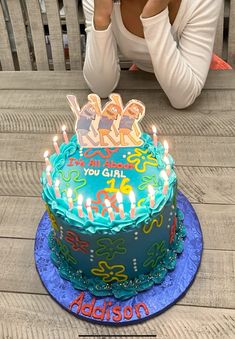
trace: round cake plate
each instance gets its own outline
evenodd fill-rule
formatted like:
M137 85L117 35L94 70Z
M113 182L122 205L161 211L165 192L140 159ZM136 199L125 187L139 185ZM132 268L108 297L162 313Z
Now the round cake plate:
M38 226L36 235L34 252L36 267L43 284L53 298L65 309L74 315L84 320L90 321L104 325L127 325L149 319L154 316L158 315L170 307L183 297L193 281L200 265L203 246L203 241L201 227L195 211L186 197L180 192L178 192L177 199L177 206L181 209L184 214L184 223L186 227L187 234L184 243L184 249L182 254L178 255L175 269L168 272L163 282L159 285L155 285L150 289L140 293L136 296L124 301L111 297L94 297L89 291L81 291L74 288L71 283L60 276L56 267L52 263L50 259L50 250L48 246L48 235L51 229L51 222L46 211ZM146 307L140 306L140 303L144 303Z

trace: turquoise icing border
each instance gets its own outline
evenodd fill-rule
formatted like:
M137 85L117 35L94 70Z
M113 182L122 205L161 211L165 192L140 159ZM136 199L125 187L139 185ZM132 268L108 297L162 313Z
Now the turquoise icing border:
M116 282L112 284L108 284L97 278L86 278L79 271L72 268L66 261L63 255L60 251L59 247L53 235L53 231L51 231L48 240L49 246L51 250L51 259L57 268L61 277L71 282L74 288L81 290L89 290L94 296L113 296L118 299L124 300L135 296L139 292L143 291L150 288L155 284L161 284L163 281L168 271L174 269L176 264L177 255L183 252L183 239L186 235L186 229L183 223L184 215L177 207L177 225L174 240L167 251L166 256L162 260L157 267L152 270L149 274L143 275L145 274L140 275L134 279L121 283Z
M147 223L152 219L155 214L159 213L166 204L173 199L174 193L176 189L176 175L172 167L170 178L169 176L169 186L167 194L163 195L161 192L157 191L155 195L156 206L153 208L149 208L149 198L146 198L146 206L136 207L135 219L130 219L129 214L125 214L125 218L121 219L118 213L115 213L115 219L111 222L109 218L103 216L99 213L96 213L93 221L89 220L87 215L85 213L83 218L80 218L77 213L77 209L68 210L67 204L63 199L59 198L55 199L54 187L47 185L47 181L45 171L42 173L41 182L43 186L42 197L44 201L48 204L50 210L56 217L61 218L70 225L76 226L81 233L90 234L98 233L114 234L124 229L127 230L137 228L143 223ZM51 176L54 179L59 170L63 168L69 156L72 156L80 147L77 143L76 135L74 135L68 144L63 143L60 147L60 154L54 154L49 158L53 168ZM143 141L142 149L148 149L151 154L157 159L160 167L164 168L164 163L162 159L164 152L164 148L159 141L156 148L153 144L152 139L147 133L142 133L141 138ZM173 167L174 163L173 158L169 155L170 166Z

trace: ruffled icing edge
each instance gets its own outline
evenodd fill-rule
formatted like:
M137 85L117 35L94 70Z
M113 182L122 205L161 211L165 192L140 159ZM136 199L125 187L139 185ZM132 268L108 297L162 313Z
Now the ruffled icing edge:
M167 203L172 200L176 190L177 182L176 175L173 168L174 162L173 158L169 155L169 159L172 170L169 182L168 194L164 195L158 191L155 196L156 205L153 209L149 205L149 197L146 197L145 206L137 207L136 208L135 218L130 219L129 214L125 214L124 219L120 218L119 214L115 215L115 219L111 221L109 218L105 217L98 213L97 212L93 221L92 221L85 215L81 219L77 214L77 209L68 210L67 204L64 200L59 198L55 201L55 195L53 187L47 185L47 181L45 171L42 173L41 182L43 186L42 195L43 199L49 207L54 216L61 218L70 225L77 227L80 232L86 234L102 233L109 234L114 234L123 230L132 229L137 228L144 223L148 223L153 217L155 215L160 212ZM63 167L67 158L75 153L80 147L77 143L76 135L73 135L68 144L62 144L60 147L60 155L54 154L49 158L53 168L52 173L52 179L55 175L55 173ZM153 144L152 139L147 133L142 133L141 138L143 142L142 148L150 150L149 151L158 161L160 168L165 166L162 159L164 152L164 148L159 141L156 148Z
M170 271L174 269L176 265L177 255L183 252L184 244L184 238L186 235L186 229L183 223L184 216L182 211L177 208L176 212L177 218L176 230L173 242L170 245L165 256L157 266L149 274L143 275L145 274L140 275L134 279L120 283L116 282L112 284L108 284L97 278L86 278L80 271L75 269L68 264L60 250L59 246L54 238L53 231L50 232L48 239L49 246L51 250L51 260L57 268L61 277L71 282L74 288L83 291L87 290L95 296L105 297L106 296L113 296L117 299L124 300L131 298L141 292L150 288L155 284L161 284L164 280L168 271Z

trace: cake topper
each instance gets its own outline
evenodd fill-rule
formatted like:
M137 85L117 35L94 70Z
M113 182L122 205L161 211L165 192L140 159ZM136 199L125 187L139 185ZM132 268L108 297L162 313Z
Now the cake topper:
M140 138L141 134L141 130L139 126L139 121L144 117L145 111L145 106L141 101L134 99L128 101L124 108L120 94L113 93L109 95L109 100L102 108L100 96L93 94L88 94L88 101L81 109L77 101L76 96L72 95L67 95L67 97L70 107L76 118L75 129L77 136L77 140L81 147L86 147L90 148L99 147L133 147L141 145L143 143Z

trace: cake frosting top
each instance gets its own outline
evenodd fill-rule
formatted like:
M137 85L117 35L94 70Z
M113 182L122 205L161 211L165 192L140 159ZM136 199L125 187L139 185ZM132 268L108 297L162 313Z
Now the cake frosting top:
M42 197L53 214L78 228L81 233L105 233L113 234L122 230L133 229L149 221L152 216L160 211L166 203L172 199L176 182L176 175L173 168L173 158L168 154L168 159L170 167L170 173L167 179L168 186L167 191L163 193L165 180L161 172L167 168L164 158L165 149L159 141L155 147L152 139L148 134L142 133L140 138L142 142L140 146L130 147L106 147L84 148L78 144L76 135L72 136L69 142L60 145L60 153L50 155L52 185L49 185L46 171L42 172L41 181L43 186ZM59 190L60 197L56 196L55 185L57 179L60 183ZM90 201L90 210L93 217L89 219L87 201L88 197ZM122 199L117 201L117 192L121 192ZM120 216L120 207L123 207L124 215ZM68 198L68 190L71 190L71 197ZM149 190L149 184L152 189L151 197ZM154 199L154 204L151 205L150 199ZM79 207L83 216L79 216ZM129 196L134 193L134 198Z

